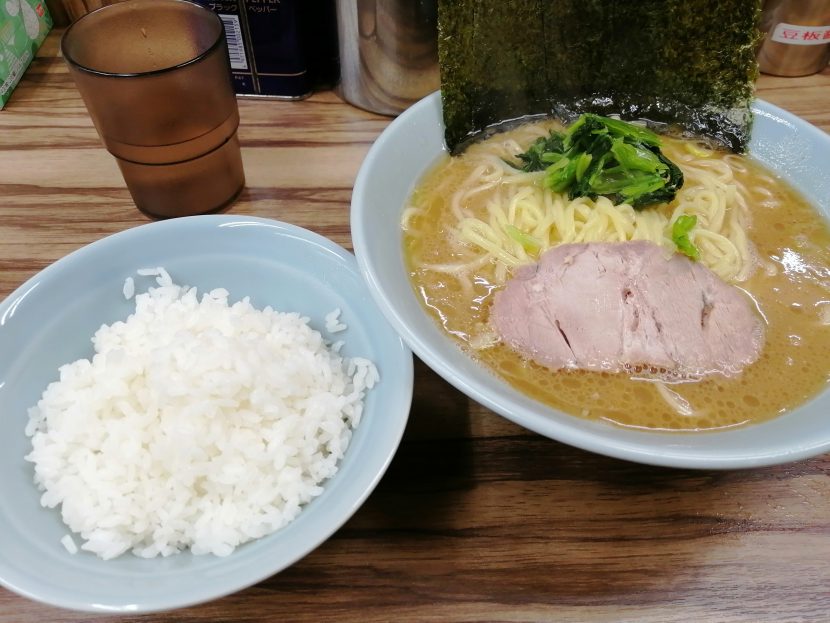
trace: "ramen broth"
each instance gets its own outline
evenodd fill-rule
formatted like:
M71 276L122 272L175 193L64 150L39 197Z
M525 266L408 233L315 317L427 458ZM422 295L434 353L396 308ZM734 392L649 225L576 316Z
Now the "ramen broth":
M445 157L422 179L410 202L419 209L404 226L404 248L412 283L428 312L473 357L522 392L550 406L576 416L609 421L625 427L682 431L697 431L735 427L766 420L798 406L825 388L830 380L830 230L826 221L795 190L749 158L714 151L706 156L728 163L750 211L747 233L755 252L751 277L733 284L750 295L766 323L765 342L760 359L730 379L719 375L680 382L659 382L634 375L581 371L555 371L526 360L502 343L482 348L478 341L489 332L488 318L493 295L501 285L490 260L475 271L472 288L463 286L453 275L423 268L427 265L450 264L458 259L457 246L448 243L454 224L450 199L454 188L473 172L463 155L452 159ZM683 155L696 148L679 139L663 138L663 152L683 169ZM515 141L524 149L532 139L521 128L492 137L486 141ZM488 190L473 196L472 202L485 202Z

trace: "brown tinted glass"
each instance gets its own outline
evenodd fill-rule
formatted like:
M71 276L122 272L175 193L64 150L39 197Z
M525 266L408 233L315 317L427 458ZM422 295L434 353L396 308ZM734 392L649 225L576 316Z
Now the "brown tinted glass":
M244 178L236 133L239 121L222 23L213 12L183 0L131 0L94 11L74 23L63 36L62 50L73 77L105 146L116 158L138 208L159 216L178 216L213 211L229 203L243 187Z

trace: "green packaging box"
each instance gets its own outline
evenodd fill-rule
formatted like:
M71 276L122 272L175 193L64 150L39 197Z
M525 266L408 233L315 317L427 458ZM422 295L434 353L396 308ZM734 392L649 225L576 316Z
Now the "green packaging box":
M4 107L29 64L51 28L53 23L44 0L0 0L0 110Z

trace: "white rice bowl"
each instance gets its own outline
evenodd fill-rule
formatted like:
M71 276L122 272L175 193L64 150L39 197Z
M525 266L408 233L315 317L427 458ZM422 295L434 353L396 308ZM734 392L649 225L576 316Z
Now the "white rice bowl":
M378 310L353 256L333 242L299 227L277 221L229 214L172 219L132 228L86 246L41 271L0 302L0 584L13 592L59 607L101 613L135 613L161 611L200 603L248 587L290 566L322 544L356 512L377 485L395 453L406 425L412 394L412 355ZM96 356L90 339L103 324L113 327L135 311L135 301L124 296L145 293L156 277L136 275L136 267L164 266L178 282L198 287L199 296L226 288L230 307L249 296L252 308L270 308L310 318L307 327L321 335L333 362L338 357L354 362L355 370L345 369L353 385L368 382L369 368L359 364L362 358L373 362L383 378L363 398L363 410L345 448L338 434L325 433L344 450L335 474L308 488L316 493L293 519L269 534L243 542L228 556L194 554L194 531L180 523L171 534L132 541L141 531L123 530L122 518L111 514L115 538L93 541L66 525L62 503L50 509L41 505L44 492L34 482L36 464L23 458L33 453L32 438L25 434L30 409L40 401L48 385L58 380L61 365ZM218 538L207 529L204 547L234 544L235 536L271 528L267 522L249 518L241 511L246 527L224 528ZM199 454L191 447L137 455L158 471L165 455L182 465L189 454ZM113 446L135 451L139 442L111 423ZM82 546L96 541L103 551L117 553L116 540L125 545L127 532L131 535L127 551L107 560ZM186 506L163 508L151 498L149 504L190 524ZM93 482L123 485L120 474L96 470ZM252 448L227 441L222 447L235 459ZM190 462L195 473L210 468L207 458L197 456ZM190 474L177 474L176 491L187 493ZM280 497L272 506L286 519L291 504ZM152 491L153 471L141 477L139 490ZM253 465L262 468L267 446L254 451ZM78 509L78 517L104 517L97 508ZM252 481L238 491L259 491L264 498L267 489ZM244 439L255 427L245 420L238 425ZM331 459L321 450L320 474L325 474ZM178 554L163 556L164 544L182 549ZM137 546L148 556L158 549L158 555L147 559L130 552ZM70 434L86 444L89 432L77 431ZM142 515L144 510L131 505L122 512ZM232 508L245 508L244 498L233 498ZM228 462L223 478L232 478L235 468ZM55 454L63 460L71 455L68 448ZM271 510L268 519L278 525L278 513ZM200 444L210 441L210 431L198 440ZM88 492L91 500L102 500L98 493ZM220 384L204 391L221 392ZM96 423L99 416L83 415ZM207 367L210 360L192 364ZM130 361L117 364L129 370ZM301 498L299 485L292 495Z
M51 508L60 505L63 521L84 540L80 548L109 560L129 550L141 557L168 556L188 547L195 554L229 555L236 546L281 528L296 517L303 506L322 492L321 484L335 474L361 416L365 392L379 379L376 367L366 358L343 359L300 314L253 308L248 298L229 305L227 289L218 288L199 296L197 289L176 285L164 268L138 270L139 275L155 277L158 285L135 297L136 310L125 321L101 326L92 338L96 355L61 366L59 381L50 384L30 414L26 433L32 437L33 450L25 458L35 464L35 481L44 492L40 503ZM346 330L336 309L325 317L328 331ZM134 292L134 280L127 278L123 291L128 299ZM70 552L75 544L62 541Z

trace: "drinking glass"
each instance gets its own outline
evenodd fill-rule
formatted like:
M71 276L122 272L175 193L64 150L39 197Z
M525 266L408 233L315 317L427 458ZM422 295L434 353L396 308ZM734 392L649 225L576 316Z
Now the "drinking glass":
M117 161L136 206L143 211L163 218L217 211L233 202L245 184L237 131L239 118L222 22L211 10L185 0L130 0L89 12L70 26L61 40L62 53L104 145Z

